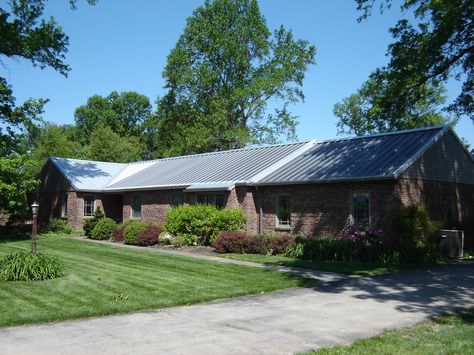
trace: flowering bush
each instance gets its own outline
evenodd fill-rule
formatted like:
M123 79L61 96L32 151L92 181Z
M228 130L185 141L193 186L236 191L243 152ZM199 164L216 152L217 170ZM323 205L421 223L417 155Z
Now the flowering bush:
M369 228L362 228L352 225L345 231L344 236L350 241L354 243L361 244L371 245L375 246L383 244L383 232L381 229Z

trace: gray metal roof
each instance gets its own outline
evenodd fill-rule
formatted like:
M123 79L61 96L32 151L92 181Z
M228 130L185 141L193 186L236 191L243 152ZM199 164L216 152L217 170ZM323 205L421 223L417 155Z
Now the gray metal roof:
M446 126L395 132L370 136L340 139L317 142L313 141L255 147L124 164L89 161L59 158L50 158L77 191L101 191L105 192L173 188L186 188L190 191L230 189L237 184L258 185L299 183L397 178L443 135L450 130Z
M114 163L91 161L66 158L51 157L50 159L77 191L101 191L123 170L127 167L127 164Z
M432 128L395 132L370 136L324 141L316 143L312 149L310 149L282 167L276 170L259 181L260 184L298 183L349 180L362 180L373 179L396 178L440 137L447 131L448 127L436 127Z
M155 160L150 166L130 176L109 185L105 190L110 191L115 191L139 189L150 189L180 187L185 187L202 183L245 183L264 170L279 162L286 157L308 148L309 142L293 143L255 147L193 155Z

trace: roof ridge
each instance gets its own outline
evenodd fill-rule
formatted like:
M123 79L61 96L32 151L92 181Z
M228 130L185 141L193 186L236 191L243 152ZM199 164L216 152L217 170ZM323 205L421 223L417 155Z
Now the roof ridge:
M325 143L352 140L363 139L381 137L386 136L403 134L419 132L431 130L442 130L450 125L443 125L441 126L435 126L418 128L402 130L379 133L368 135L360 136L356 136L337 138L319 141L317 142L318 144Z
M183 159L191 157L204 156L208 156L224 154L234 152L249 150L256 150L260 149L271 148L281 146L297 145L298 144L303 145L314 140L306 140L304 141L292 142L286 143L282 143L265 145L261 145L241 148L223 150L219 151L200 153L183 155L181 156L168 157L149 160L145 160L127 163L127 164L131 165L133 164L152 163L156 162Z

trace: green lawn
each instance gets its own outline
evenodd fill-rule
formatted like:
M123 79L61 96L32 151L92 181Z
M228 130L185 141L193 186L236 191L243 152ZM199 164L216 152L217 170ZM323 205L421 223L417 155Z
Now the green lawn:
M265 264L298 267L313 269L321 271L326 271L335 272L353 275L374 276L396 271L407 268L414 267L407 265L395 265L385 264L363 263L335 262L322 262L303 260L280 256L276 256L252 254L219 254L221 257L240 260L261 263Z
M413 327L406 328L399 330L388 331L378 336L357 341L349 346L339 346L310 352L309 354L322 355L349 354L464 354L474 354L474 308L472 308L465 313L455 315L440 317L431 320L425 321Z
M268 292L280 289L307 285L309 281L282 273L241 266L224 264L152 252L131 250L112 246L95 244L73 239L59 238L45 238L38 241L39 251L57 256L66 263L66 276L59 279L36 282L0 282L0 326L16 325L60 320L152 309L203 302L216 299ZM29 248L30 240L0 242L0 256L8 253L17 248Z

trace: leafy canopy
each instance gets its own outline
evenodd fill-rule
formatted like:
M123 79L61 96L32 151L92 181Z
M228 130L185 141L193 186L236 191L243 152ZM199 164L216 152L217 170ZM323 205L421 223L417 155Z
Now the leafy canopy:
M282 26L271 34L261 13L256 0L209 0L194 11L176 45L169 55L163 74L168 92L158 103L157 121L158 129L155 141L162 156L242 147L248 143L275 142L284 134L290 139L295 138L296 119L288 110L289 105L303 99L302 84L308 65L315 63L315 47L304 40L295 40L293 34ZM273 113L269 112L268 103L269 99L278 99L280 104Z
M444 107L449 111L458 115L465 115L474 120L474 10L474 0L451 0L447 1L433 0L404 0L402 10L406 12L406 18L401 19L390 31L395 41L387 49L391 60L387 66L387 79L391 87L386 106L382 107L384 111L388 112L392 106L408 107L416 105L419 96L418 92L424 88L437 87L439 82L447 82L450 78L454 78L462 83L461 91L454 101ZM359 22L370 15L374 5L378 3L382 12L392 4L392 0L356 0L358 7L362 12Z

